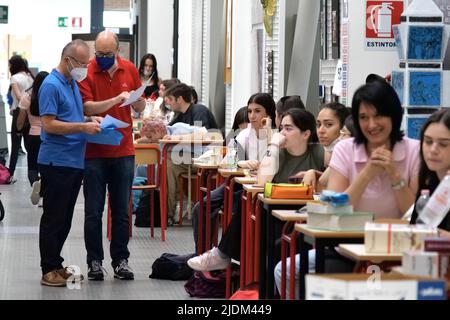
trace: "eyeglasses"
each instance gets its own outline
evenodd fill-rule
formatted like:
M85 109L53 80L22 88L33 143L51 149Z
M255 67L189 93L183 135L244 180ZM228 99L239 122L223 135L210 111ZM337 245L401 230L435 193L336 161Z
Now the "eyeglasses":
M88 68L90 64L91 63L84 64L86 63L82 63L74 57L72 56L68 56L69 58L74 60L80 67L84 68Z
M96 57L101 58L112 58L116 55L115 54L114 52L110 52L106 53L100 52L96 51L98 52L95 52Z

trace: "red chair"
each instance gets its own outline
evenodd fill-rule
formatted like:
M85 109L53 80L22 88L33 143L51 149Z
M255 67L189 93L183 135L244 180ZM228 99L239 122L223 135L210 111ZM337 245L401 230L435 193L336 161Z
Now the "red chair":
M150 144L135 144L135 165L147 165L147 175L149 184L141 186L133 186L132 191L143 191L147 190L150 191L150 223L151 221L150 230L150 236L154 239L154 191L159 189L160 181L160 169L155 176L155 171L160 162L160 150L158 145ZM110 241L111 239L111 212L109 204L109 194L108 197L108 206L107 229L107 236ZM132 238L132 196L130 196L129 211L129 234ZM160 211L161 217L161 221L163 221L162 210Z

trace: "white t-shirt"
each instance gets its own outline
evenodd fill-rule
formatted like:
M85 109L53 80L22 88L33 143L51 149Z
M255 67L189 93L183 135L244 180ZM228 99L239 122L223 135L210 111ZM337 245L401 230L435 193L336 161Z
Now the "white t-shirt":
M32 77L28 74L24 72L19 72L11 77L11 84L17 84L18 87L22 96L24 95L25 91L31 87L34 81ZM13 98L13 104L11 108L13 110L15 110L19 105L20 100L16 96L13 90L12 94Z
M236 138L237 143L241 146L245 153L245 160L255 160L262 161L266 153L267 149L268 143L267 139L259 139L256 135L256 131L249 127L240 132ZM229 143L232 144L232 141Z

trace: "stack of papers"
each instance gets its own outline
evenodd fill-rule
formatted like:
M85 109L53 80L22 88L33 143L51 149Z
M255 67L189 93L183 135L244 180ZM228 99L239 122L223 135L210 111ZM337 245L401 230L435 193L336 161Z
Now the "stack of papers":
M116 131L116 129L120 129L129 127L130 125L126 123L107 115L104 119L101 124L101 128L102 130L99 134L95 135L86 135L87 143L106 145L116 146L120 146L123 136L120 132Z

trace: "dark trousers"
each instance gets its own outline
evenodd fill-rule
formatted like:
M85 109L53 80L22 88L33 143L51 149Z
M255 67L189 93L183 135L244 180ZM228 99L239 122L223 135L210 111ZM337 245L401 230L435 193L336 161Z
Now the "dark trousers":
M216 226L217 218L218 213L223 206L224 202L225 192L225 184L223 184L211 192L211 244L212 242L212 237ZM196 203L193 209L192 217L194 241L195 243L195 252L197 249L198 237L199 211L200 207L199 203ZM235 191L233 197L233 214L241 210L241 205L242 185L235 186ZM204 222L203 227L203 244L205 244L206 227ZM206 196L203 200L203 204L204 212L206 212Z
M25 140L28 134L23 134L17 131L17 120L20 112L20 108L16 108L13 112L13 115L11 129L11 150L9 166L8 168L12 177L14 175L18 159L19 150L21 146L22 137L23 135Z
M43 275L55 270L62 268L62 264L64 260L60 255L71 228L74 209L81 186L83 175L83 171L78 169L40 165L40 171L42 176L43 192L43 213L40 224L39 244L41 257L41 266Z
M123 259L127 260L130 254L128 249L129 235L129 203L134 175L134 167L135 163L133 155L131 157L100 159L92 159L86 161L83 189L85 200L85 218L84 233L88 264L95 260L100 261L104 261L104 254L102 242L103 237L102 228L102 220L105 204L106 188L108 188L112 220L110 252L113 268Z
M38 158L41 142L40 136L29 135L26 142L27 156L28 174L28 178L31 186L34 182L39 180Z

